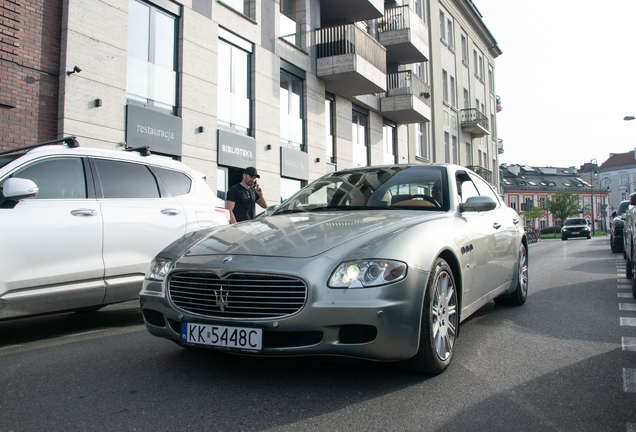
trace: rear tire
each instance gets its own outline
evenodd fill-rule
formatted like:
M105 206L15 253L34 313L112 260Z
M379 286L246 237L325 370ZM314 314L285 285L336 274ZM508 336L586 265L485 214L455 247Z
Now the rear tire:
M632 279L633 275L633 271L632 267L631 260L627 259L626 262L626 270L625 275L627 279Z
M614 239L614 238L611 234L610 239L610 244L611 252L614 253L618 253L618 251L615 244Z
M441 258L437 258L427 284L424 299L421 324L419 347L418 351L414 357L400 362L399 367L410 372L428 374L439 374L445 370L452 361L459 323L459 316L457 291L452 271L447 262Z
M511 294L498 297L494 299L495 303L498 305L510 305L519 306L524 304L527 298L528 290L528 259L525 245L522 243L519 250L519 259L517 265L517 278L515 291Z

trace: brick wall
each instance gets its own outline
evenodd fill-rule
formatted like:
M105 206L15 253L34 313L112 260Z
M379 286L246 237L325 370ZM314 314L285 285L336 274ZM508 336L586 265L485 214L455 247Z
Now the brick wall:
M1 0L0 5L0 151L57 138L58 99L62 13L62 2L57 0Z

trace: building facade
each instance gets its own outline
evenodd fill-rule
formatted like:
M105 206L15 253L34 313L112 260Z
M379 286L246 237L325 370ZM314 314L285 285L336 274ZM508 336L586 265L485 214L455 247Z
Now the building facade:
M597 231L607 231L609 223L609 189L603 185L596 165L592 166L585 165L579 168L532 167L527 165L512 165L502 164L501 169L502 185L504 200L508 206L521 213L534 207L542 208L542 216L534 221L526 220L526 226L532 226L538 229L562 225L563 221L554 217L548 210L546 204L549 200L554 201L557 192L570 189L573 193L579 195L579 211L577 215L585 218L592 223Z
M599 168L599 182L604 187L609 188L610 192L609 205L609 213L617 210L621 202L629 199L630 195L636 191L636 158L634 150L624 153L610 154L610 156Z
M9 149L74 134L83 146L106 148L149 146L152 152L173 157L204 173L222 200L228 187L240 181L243 168L256 165L269 204L284 200L303 185L328 172L349 167L398 163L457 163L475 168L486 179L499 188L498 155L503 150L496 132L496 114L502 108L495 91L495 59L502 53L472 0L106 0L6 0L2 6L0 58L0 147Z

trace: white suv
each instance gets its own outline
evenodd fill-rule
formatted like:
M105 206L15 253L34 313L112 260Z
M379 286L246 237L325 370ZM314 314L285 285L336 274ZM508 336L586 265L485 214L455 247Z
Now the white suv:
M138 298L146 270L155 255L169 244L192 231L228 224L229 215L206 183L203 175L172 159L150 155L146 148L123 151L80 148L74 136L16 150L0 152L0 320L24 316L74 310L96 310L106 305Z

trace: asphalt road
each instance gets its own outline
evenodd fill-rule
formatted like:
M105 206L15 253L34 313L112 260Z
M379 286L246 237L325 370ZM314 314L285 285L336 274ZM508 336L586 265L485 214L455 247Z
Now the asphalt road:
M628 351L636 337L636 326L629 325L636 312L630 310L636 299L618 296L629 292L621 274L622 254L611 254L607 237L589 240L543 241L530 247L530 294L523 307L502 307L489 303L462 325L454 362L446 372L436 378L403 373L390 364L324 358L274 359L233 356L205 350L186 350L146 333L138 306L134 302L109 307L92 314L66 314L0 323L0 431L240 431L244 430L305 431L636 431L636 389L631 387L636 371L636 351Z

